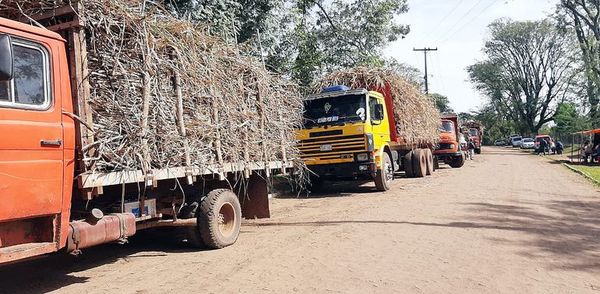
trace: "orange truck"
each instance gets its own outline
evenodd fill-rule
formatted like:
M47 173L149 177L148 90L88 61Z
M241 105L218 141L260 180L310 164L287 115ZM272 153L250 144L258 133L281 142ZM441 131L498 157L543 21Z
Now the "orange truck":
M267 180L271 173L284 170L289 166L280 161L256 163L250 166L233 163L203 167L188 166L179 168L157 169L145 173L140 170L102 173L87 172L81 158L82 147L91 144L82 124L75 122L90 116L87 98L90 90L85 78L86 67L81 58L84 46L83 29L71 7L54 11L52 17L62 16L73 20L45 29L6 19L0 19L0 146L0 264L12 262L61 250L77 254L81 249L109 242L124 242L139 230L158 227L171 227L185 233L188 244L211 248L221 248L234 243L238 236L242 217L261 218L270 216ZM36 20L41 23L51 15L40 15ZM172 190L176 182L180 189ZM192 196L197 197L197 202L192 202Z
M459 168L464 165L465 159L461 144L460 143L460 132L458 126L458 118L456 114L443 114L441 117L441 125L439 141L433 153L436 158L436 162L440 160L454 168Z
M474 152L477 154L481 154L481 148L483 140L484 127L483 126L480 122L471 120L464 123L463 122L462 128L464 129L468 136L469 140L472 140L475 146Z

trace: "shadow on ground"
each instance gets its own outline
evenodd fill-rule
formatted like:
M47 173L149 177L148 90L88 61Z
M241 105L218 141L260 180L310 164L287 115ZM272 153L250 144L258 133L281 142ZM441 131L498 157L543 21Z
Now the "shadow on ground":
M376 220L353 220L302 222L278 222L255 224L257 226L333 226L347 224L389 224L454 228L513 231L524 233L526 238L512 239L510 237L494 240L512 246L517 246L521 255L531 258L543 258L552 262L546 266L551 269L561 269L596 272L600 271L600 201L552 201L540 203L496 204L492 203L467 203L465 209L467 213L460 221L443 223Z
M83 254L77 257L61 252L0 267L0 293L44 293L57 290L73 284L82 284L87 282L89 278L77 276L77 273L94 268L111 264L122 261L126 261L139 258L146 258L206 250L194 248L182 242L176 242L177 238L171 234L169 239L163 233L155 231L142 231L130 238L129 244L122 245L114 244L107 244L83 250Z

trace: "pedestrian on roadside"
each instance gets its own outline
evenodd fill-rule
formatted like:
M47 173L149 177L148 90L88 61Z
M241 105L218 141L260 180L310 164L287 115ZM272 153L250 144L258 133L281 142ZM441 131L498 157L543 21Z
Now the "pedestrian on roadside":
M559 140L557 140L556 143L556 154L562 155L561 154L563 153L564 147L563 143Z
M473 141L473 139L469 139L468 146L468 156L472 161L474 156L474 151L476 147Z
M588 158L591 157L591 156L593 152L593 147L590 141L588 140L586 140L582 148L583 152L583 157L584 163L586 163L588 162Z
M545 156L548 148L548 143L545 139L541 139L543 140L540 140L539 150L538 151L538 156L541 152Z

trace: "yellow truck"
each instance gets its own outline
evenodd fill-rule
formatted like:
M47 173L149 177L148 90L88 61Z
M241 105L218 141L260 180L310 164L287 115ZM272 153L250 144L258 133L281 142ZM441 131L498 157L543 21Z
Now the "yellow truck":
M343 86L324 87L321 93L306 97L304 103L305 108L303 128L296 132L300 147L301 157L311 172L311 190L316 190L324 180L373 180L379 192L388 190L396 172L404 170L407 177L423 177L434 172L434 158L432 152L433 142L422 141L409 144L397 134L392 101L389 89L382 89L378 91L370 91L364 88L353 89Z

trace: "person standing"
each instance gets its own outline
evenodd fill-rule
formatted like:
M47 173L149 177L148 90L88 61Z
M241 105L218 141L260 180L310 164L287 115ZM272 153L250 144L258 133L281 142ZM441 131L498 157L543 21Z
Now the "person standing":
M540 151L543 155L546 155L546 152L548 148L548 143L545 139L541 139L540 142L540 147L539 145Z
M469 139L468 146L468 156L472 161L474 156L475 145L472 139Z

